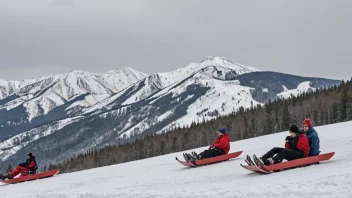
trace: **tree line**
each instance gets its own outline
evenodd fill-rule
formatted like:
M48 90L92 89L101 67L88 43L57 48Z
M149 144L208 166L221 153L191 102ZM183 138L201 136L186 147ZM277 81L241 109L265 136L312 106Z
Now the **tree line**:
M181 151L206 146L212 143L215 137L215 131L221 127L227 127L232 141L240 140L279 132L287 130L292 123L300 126L305 118L310 118L315 126L330 124L352 120L352 81L342 81L340 85L331 87L326 89L321 88L317 89L313 92L305 93L285 99L278 98L274 101L269 101L263 105L252 106L246 109L241 107L236 111L229 115L223 116L219 116L209 121L204 121L197 123L194 122L188 126L183 126L165 131L160 134L154 134L139 138L135 142L118 145L112 145L97 149L81 154L57 164L50 164L47 170L57 169L61 169L61 173L71 172L121 163L152 157Z

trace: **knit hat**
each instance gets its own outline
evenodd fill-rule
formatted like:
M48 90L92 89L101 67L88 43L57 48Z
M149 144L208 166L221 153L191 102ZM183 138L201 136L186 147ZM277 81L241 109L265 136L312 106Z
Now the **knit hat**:
M32 157L33 155L31 152L27 154L27 156Z
M296 125L292 125L289 130L290 131L294 133L298 133L299 131L298 127Z
M220 131L218 132L225 134L226 134L227 131L226 128L221 128L217 130Z
M308 118L304 120L303 125L308 125L310 128L312 125L312 124L309 118Z

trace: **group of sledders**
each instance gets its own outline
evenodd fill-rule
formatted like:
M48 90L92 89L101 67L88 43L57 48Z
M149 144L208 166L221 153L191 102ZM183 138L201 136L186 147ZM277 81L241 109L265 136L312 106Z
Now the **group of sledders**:
M320 152L320 142L318 134L312 126L310 119L305 119L303 122L303 129L299 130L296 125L292 125L289 130L290 135L286 137L285 142L285 148L276 147L272 149L259 158L260 162L265 165L270 165L282 162L284 159L288 161L311 156L318 155ZM191 154L185 153L183 155L186 161L192 161L204 159L218 156L223 155L228 153L230 149L230 137L226 129L227 128L220 128L217 132L218 137L208 149L199 154L192 152Z

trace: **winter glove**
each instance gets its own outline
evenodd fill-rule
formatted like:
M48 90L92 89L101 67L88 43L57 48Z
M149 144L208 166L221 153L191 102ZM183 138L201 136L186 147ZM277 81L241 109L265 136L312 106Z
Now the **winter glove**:
M287 136L285 140L287 143L290 143L294 138L290 136Z

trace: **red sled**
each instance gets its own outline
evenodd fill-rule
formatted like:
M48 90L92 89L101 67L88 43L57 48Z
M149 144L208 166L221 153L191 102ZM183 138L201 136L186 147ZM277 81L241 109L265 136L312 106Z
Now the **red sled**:
M306 165L311 165L311 164L319 162L328 160L332 158L334 156L335 152L329 152L331 153L322 154L314 156L298 159L284 162L267 166L256 167L243 165L241 163L241 166L248 170L256 172L267 173L267 174L270 173L278 171L287 169L294 168Z
M176 160L182 164L182 165L190 167L194 167L199 166L216 163L219 162L226 161L233 158L238 158L236 157L240 156L243 151L239 151L237 152L231 153L215 157L203 159L201 160L196 160L192 162L184 161L179 160L176 156Z
M31 181L33 180L46 178L51 177L59 173L60 170L58 169L54 170L50 170L52 171L43 172L29 175L20 176L20 177L8 180L0 180L0 182L7 184L13 184L27 181Z

